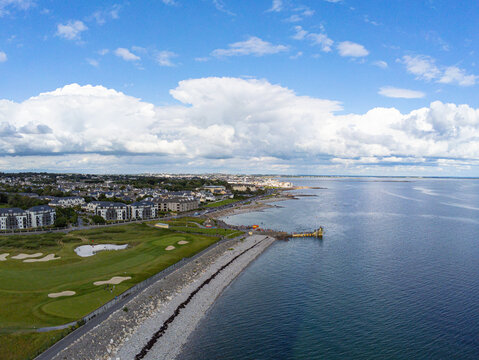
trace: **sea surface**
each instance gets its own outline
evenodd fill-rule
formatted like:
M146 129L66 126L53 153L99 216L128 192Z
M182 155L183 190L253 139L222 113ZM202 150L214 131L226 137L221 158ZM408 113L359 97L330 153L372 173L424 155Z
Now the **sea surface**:
M293 200L274 203L279 206L264 211L233 216L224 219L233 224L257 224L264 227L293 232L312 230L322 225L325 229L324 240L309 238L276 242L249 266L223 293L191 336L180 358L188 359L479 359L479 181L450 179L318 178L289 179L296 185L315 186L323 189L296 190L295 194L312 195Z

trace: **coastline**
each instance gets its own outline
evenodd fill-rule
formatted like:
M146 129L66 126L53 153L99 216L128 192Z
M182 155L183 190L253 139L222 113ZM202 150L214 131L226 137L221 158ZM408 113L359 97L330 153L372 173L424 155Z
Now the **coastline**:
M157 340L151 349L142 359L172 359L179 355L182 346L219 295L250 263L274 242L274 238L262 235L253 235L246 237L242 236L222 243L148 287L126 304L124 308L113 313L104 321L52 358L55 359L134 359L142 350L166 320L177 311L178 315L170 324L168 329L161 338ZM202 288L193 295L190 303L178 310L178 306L200 287ZM205 285L202 284L216 273L218 273Z
M290 200L298 200L297 195L287 194L282 194L276 197L264 198L257 200L255 200L250 203L239 206L216 211L207 215L210 219L211 218L217 219L240 214L252 212L259 212L269 208L278 207L280 205L269 205L272 203Z

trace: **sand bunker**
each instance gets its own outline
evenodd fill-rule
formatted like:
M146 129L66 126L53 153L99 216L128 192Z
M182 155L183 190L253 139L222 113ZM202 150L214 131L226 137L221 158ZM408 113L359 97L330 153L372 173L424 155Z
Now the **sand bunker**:
M175 247L170 245L171 246L166 247L165 251L166 249L166 251L170 251L175 249Z
M54 254L50 254L42 258L38 259L28 259L22 261L24 262L46 262L48 261L60 259L60 257L55 257L55 255Z
M9 253L2 253L4 254L0 254L0 261L6 261L7 256L8 258Z
M190 242L186 241L182 240L183 241L179 241L178 244L181 245L187 244Z
M76 292L74 291L65 291L57 293L52 293L48 294L48 297L53 298L55 298L65 296L72 296L76 294Z
M119 284L124 281L131 279L131 277L127 277L115 276L116 277L112 277L110 280L102 281L98 281L94 282L94 285L101 285L112 284L114 285Z
M111 250L120 250L128 248L128 244L121 245L107 244L100 244L98 245L86 245L80 246L74 249L75 252L78 256L83 257L87 257L95 255L96 253L100 251Z
M21 253L17 255L12 257L12 259L23 260L23 259L34 258L39 257L43 255L43 253L40 253L30 254Z

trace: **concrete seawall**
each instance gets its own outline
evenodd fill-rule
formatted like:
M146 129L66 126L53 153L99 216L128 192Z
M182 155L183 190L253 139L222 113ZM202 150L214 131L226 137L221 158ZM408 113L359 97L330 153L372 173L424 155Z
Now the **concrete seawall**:
M254 235L243 240L235 239L226 241L203 253L193 261L187 263L151 285L127 303L124 308L113 313L104 321L57 354L53 359L143 359L173 359L180 353L181 347L209 308L221 293L245 267L274 242L273 238L260 235ZM168 319L167 329L159 336L155 337Z

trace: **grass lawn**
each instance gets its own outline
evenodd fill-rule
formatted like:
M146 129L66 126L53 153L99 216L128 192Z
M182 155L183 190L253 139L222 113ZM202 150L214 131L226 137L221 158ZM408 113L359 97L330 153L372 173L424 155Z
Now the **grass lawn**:
M220 238L212 235L211 230L223 230L194 228L196 233L204 231L205 235L179 232L185 230L180 226L176 229L159 229L143 224L127 224L129 225L73 232L67 235L58 233L39 235L0 236L0 253L11 253L6 261L0 261L0 354L4 354L3 347L13 341L19 344L26 339L21 334L30 331L35 328L58 325L78 320L135 284L149 277L175 263L184 257L189 257L216 242ZM129 244L128 249L116 251L102 251L91 257L82 258L73 253L76 246L87 244L109 244ZM62 259L46 262L28 263L10 258L16 254L41 252L45 255L54 254ZM93 285L94 281L107 280L114 276L129 276L133 278L115 286L113 293L103 287ZM66 290L76 291L76 295L69 297L49 298L47 294ZM32 334L32 346L35 341L42 343L50 338L36 334ZM164 249L171 244L176 247L171 252ZM26 350L25 354L16 358L29 358ZM182 240L189 242L184 245L177 244ZM234 234L230 232L223 235Z
M7 334L0 334L0 348L1 358L5 360L32 359L69 333L71 329L65 329L63 330L59 330L48 332L38 333L34 332Z
M232 198L234 199L227 199L216 202L210 203L204 206L205 207L210 208L219 207L225 205L231 204L245 199L236 199Z

